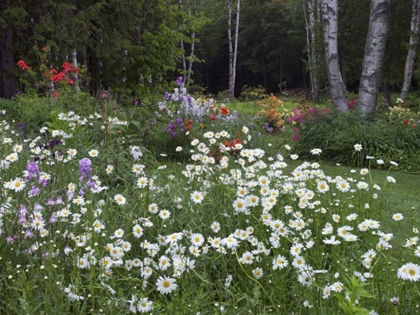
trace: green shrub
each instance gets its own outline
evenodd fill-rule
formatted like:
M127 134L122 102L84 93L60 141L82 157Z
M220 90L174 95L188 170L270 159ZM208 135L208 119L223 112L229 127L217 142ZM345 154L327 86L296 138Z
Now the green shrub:
M262 99L266 97L266 90L262 86L252 87L245 85L242 89L240 96L240 100L243 101L254 101Z
M364 166L368 165L381 167L382 164L370 163L370 157L398 163L400 168L405 169L420 169L419 159L411 159L420 153L420 129L410 126L398 121L389 121L382 119L375 119L371 121L363 120L355 114L335 114L328 118L319 120L312 124L304 123L302 128L300 128L300 138L295 149L295 153L309 159L311 155L310 150L314 148L322 148L322 158L333 162L356 166ZM361 144L364 149L359 152L355 151L354 144Z

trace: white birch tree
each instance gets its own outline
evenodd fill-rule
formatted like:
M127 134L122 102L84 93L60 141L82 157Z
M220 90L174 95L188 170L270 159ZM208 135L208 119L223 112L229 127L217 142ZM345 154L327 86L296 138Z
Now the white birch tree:
M78 68L77 51L76 49L72 49L71 52L71 63L74 68ZM73 75L74 84L76 93L79 93L80 91L79 79L78 74L76 71Z
M184 40L182 36L180 39L180 47L183 52L181 56L182 65L183 75L183 82L186 82L186 75L187 69L185 53L184 42ZM179 0L179 6L182 11L182 0ZM182 30L182 25L180 25L180 31L182 34L183 28Z
M191 35L191 39L190 54L188 58L188 66L187 77L185 81L188 86L189 84L191 79L191 75L193 71L192 69L195 58L195 51L196 33L194 29ZM192 15L191 8L189 4L188 0L187 0L188 14L191 18ZM198 4L196 1L195 6L193 3L194 9L194 14L197 15L198 13Z
M420 0L413 0L413 5L411 21L410 30L411 34L410 32L409 48L405 64L404 75L404 81L401 93L400 94L400 98L404 100L410 88L413 71L417 45L419 40L420 10Z
M348 100L346 92L346 88L343 82L339 65L338 46L337 42L338 24L338 7L337 0L322 0L321 6L322 14L324 39L326 60L327 73L332 101L333 105L341 112L345 112L348 111Z
M233 10L234 0L227 0L228 16L228 32L229 54L229 83L228 96L230 101L234 96L234 94L236 75L237 54L238 48L239 27L240 9L240 0L237 0L236 20L235 35L234 44L232 38L232 16Z
M308 62L309 71L312 97L312 101L319 102L319 88L317 74L317 65L316 44L315 21L315 12L317 5L317 0L305 0L302 4L305 21L306 35L307 46Z
M390 0L371 0L369 29L366 40L364 57L358 97L358 107L361 114L364 115L372 113L376 110L376 106L381 80L381 73L385 51L386 42L389 32Z

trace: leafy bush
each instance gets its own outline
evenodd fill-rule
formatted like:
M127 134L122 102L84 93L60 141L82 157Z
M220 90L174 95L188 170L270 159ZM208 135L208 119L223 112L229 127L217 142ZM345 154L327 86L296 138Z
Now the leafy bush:
M372 121L363 120L355 114L335 114L328 118L319 120L314 123L303 122L304 128L300 128L300 138L294 151L301 156L307 158L311 155L310 150L315 147L322 148L322 158L334 162L357 166L365 166L370 164L370 157L397 162L401 168L419 169L420 165L415 159L411 161L411 157L416 155L420 150L420 129L406 124L402 121L398 123L381 119L377 119ZM360 144L364 149L360 151L354 151L354 144Z
M266 98L266 90L262 86L252 87L245 85L242 89L240 96L240 100L243 101L254 101Z

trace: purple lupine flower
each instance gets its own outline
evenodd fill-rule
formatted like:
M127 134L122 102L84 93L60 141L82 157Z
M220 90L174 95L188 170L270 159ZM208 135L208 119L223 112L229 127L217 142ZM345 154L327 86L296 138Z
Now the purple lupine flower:
M18 213L24 215L28 214L28 212L26 208L23 204L20 204L20 209Z
M183 77L181 76L180 75L176 81L176 85L177 84L182 87L184 85L183 81Z
M28 180L32 179L35 175L39 174L39 168L37 163L35 162L29 162L26 167L26 171L28 172L27 180Z
M67 193L66 191L66 195L69 200L72 200L74 196L74 193L68 191Z
M175 122L179 125L183 124L181 123L183 122L181 117L178 117Z
M64 205L64 201L63 201L61 196L58 196L55 202L56 205Z
M273 127L270 127L269 123L267 121L264 126L265 130L271 133L273 132Z
M44 207L37 202L34 204L34 211L40 211L44 209Z
M96 189L97 187L96 183L91 179L89 179L86 184L87 186L93 188L91 189Z
M34 235L31 230L29 230L29 229L25 231L25 233L24 237L27 238L32 238Z
M164 99L167 101L169 98L169 93L166 91L164 94Z
M53 198L49 198L47 202L47 205L55 205L55 200L54 202Z
M81 181L85 178L84 177L91 175L89 174L92 173L91 162L89 158L84 158L79 161L79 172L80 172L82 176L79 179L79 181Z
M176 129L176 125L172 124L174 123L169 123L168 126L168 131L172 131L172 130Z
M30 196L33 197L39 194L41 190L40 189L40 188L36 186L32 186L30 192Z
M21 214L18 214L18 224L22 225L26 225L27 223L26 216Z
M46 187L48 183L49 182L45 179L41 178L38 180L39 185L40 184L44 187Z
M183 96L181 95L179 95L178 98L179 101L183 101Z
M192 99L190 95L188 95L187 98L188 103L191 105Z
M175 138L176 136L176 132L173 132L172 130L171 134L171 138Z

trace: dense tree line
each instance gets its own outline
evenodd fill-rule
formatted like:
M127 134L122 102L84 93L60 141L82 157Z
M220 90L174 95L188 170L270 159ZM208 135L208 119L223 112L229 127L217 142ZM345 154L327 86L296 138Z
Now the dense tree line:
M277 93L285 88L301 89L317 100L319 91L331 86L329 66L324 40L326 20L332 8L331 3L337 1L337 53L332 52L332 56L336 56L344 89L358 93L366 64L368 32L375 32L372 22L374 0L240 0L153 0L67 0L0 0L1 95L8 98L16 92L13 87L22 88L18 83L19 72L16 64L21 58L36 69L38 64L37 50L48 45L50 66L72 59L87 67L91 92L109 88L118 93L141 96L151 92L157 87L166 88L166 83L181 74L188 85L198 85L206 88L208 92L215 93L232 88L232 76L236 78L233 94L237 97L243 87L261 85L269 92ZM384 38L385 49L381 61L380 80L374 84L384 90L400 91L415 87L420 74L416 67L415 48L418 42L418 0L408 1L384 1L389 4L388 33ZM382 9L383 1L378 0L376 4Z

